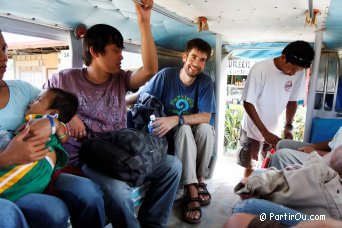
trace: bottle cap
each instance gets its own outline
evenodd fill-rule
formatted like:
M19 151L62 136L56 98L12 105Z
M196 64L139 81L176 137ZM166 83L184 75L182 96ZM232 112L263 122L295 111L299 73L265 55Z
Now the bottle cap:
M155 121L156 119L155 115L150 115L150 119L151 121Z

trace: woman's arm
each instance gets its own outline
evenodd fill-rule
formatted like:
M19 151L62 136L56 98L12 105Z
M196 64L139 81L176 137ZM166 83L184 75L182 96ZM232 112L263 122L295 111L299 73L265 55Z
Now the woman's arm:
M49 140L49 137L40 137L36 136L35 138L28 138L29 133L30 129L30 125L26 125L23 131L22 131L15 137L12 140L5 150L0 154L0 168L1 168L16 164L23 164L43 159L46 155L49 150L46 146L46 144Z

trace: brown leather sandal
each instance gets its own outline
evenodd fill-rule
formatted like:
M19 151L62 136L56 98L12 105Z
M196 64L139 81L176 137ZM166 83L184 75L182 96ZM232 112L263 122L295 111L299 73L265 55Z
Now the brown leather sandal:
M204 183L199 183L196 185L199 197L198 198L200 199L200 203L202 206L209 205L211 201L211 195L208 191L206 187L208 185ZM209 196L209 199L205 200L201 200L200 196L202 195L203 196Z
M197 224L201 222L202 210L201 212L200 202L201 202L199 198L198 197L192 198L191 199L190 194L188 195L186 194L185 198L184 196L183 207L183 219L186 223L193 224ZM192 219L186 216L186 213L192 211L199 211L200 216L199 217L198 219ZM192 202L199 202L199 206L191 207L188 205Z

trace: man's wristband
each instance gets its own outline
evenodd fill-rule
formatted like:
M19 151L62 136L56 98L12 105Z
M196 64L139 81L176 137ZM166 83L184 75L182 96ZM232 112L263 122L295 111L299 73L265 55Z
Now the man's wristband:
M287 124L286 123L284 128L286 128L292 130L293 130L293 125L288 123Z
M45 117L48 118L50 122L51 128L51 133L52 135L56 133L56 126L54 120L54 118L52 116L48 115Z
M184 125L184 119L182 115L179 115L179 120L178 125L180 126Z

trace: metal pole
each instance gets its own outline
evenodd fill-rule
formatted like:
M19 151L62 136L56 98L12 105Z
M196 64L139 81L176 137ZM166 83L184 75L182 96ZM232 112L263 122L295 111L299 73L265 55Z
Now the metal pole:
M313 17L313 0L308 0L309 10L310 19L314 18Z
M308 98L305 127L304 138L304 142L309 142L310 140L312 124L313 114L316 92L319 69L320 60L322 43L323 37L323 31L321 30L316 32L315 43L314 47L315 51L315 56L313 65L309 84L308 97Z
M216 67L215 86L216 105L215 126L216 135L215 137L214 152L216 152L216 158L212 162L211 167L214 168L217 160L218 159L222 158L223 154L224 133L224 129L225 109L226 108L225 104L226 88L227 76L222 74L222 59L222 35L216 33L215 63ZM210 176L211 178L214 172L210 172Z

